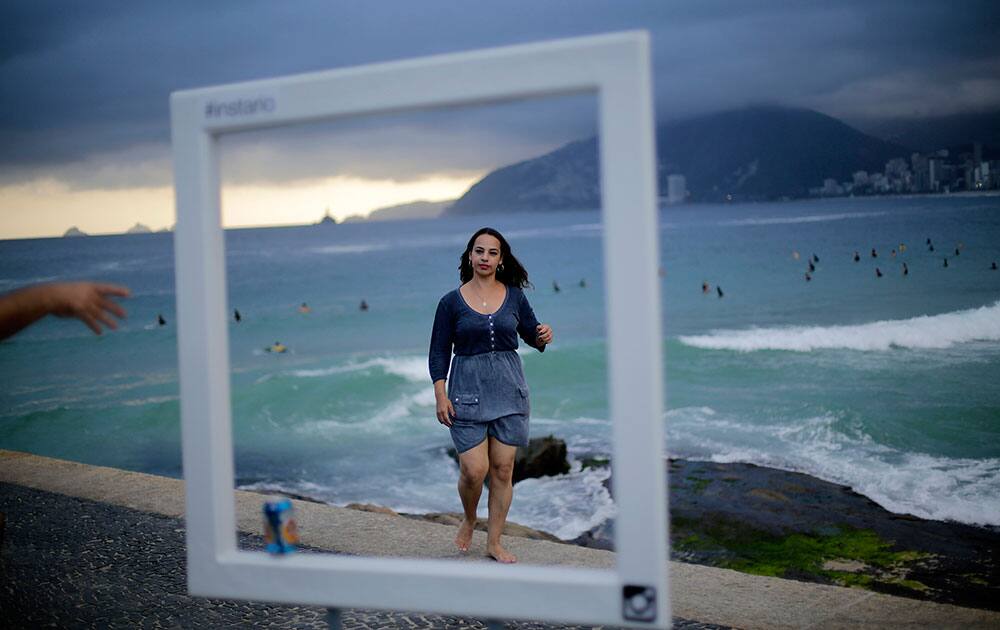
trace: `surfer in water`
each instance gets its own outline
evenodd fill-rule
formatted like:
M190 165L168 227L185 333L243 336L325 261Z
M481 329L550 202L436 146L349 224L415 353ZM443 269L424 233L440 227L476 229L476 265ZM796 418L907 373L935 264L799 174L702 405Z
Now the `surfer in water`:
M716 287L718 298L720 298L720 299L724 297L724 294L720 286L717 285Z
M876 276L877 278L881 278L883 275L879 268L877 267L876 266L875 273L876 271Z
M240 323L242 319L242 317L238 309L234 309L234 319L236 323Z
M856 250L854 253L853 259L856 263L860 261L860 256L858 252Z
M902 275L904 276L908 276L908 267L906 263L904 262L902 266Z
M162 315L158 313L157 318L157 319L158 326L162 326L161 327L166 325L166 321Z

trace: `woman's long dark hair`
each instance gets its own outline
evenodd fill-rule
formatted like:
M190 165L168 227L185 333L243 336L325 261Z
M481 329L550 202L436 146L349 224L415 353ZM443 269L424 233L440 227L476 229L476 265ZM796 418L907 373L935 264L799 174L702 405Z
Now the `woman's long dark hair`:
M531 287L526 270L512 253L509 245L505 238L495 229L488 227L483 227L473 234L460 258L460 264L459 269L461 282L466 283L472 279L474 272L469 258L477 238L484 234L495 237L500 243L501 255L501 265L497 268L496 279L506 285L521 288Z

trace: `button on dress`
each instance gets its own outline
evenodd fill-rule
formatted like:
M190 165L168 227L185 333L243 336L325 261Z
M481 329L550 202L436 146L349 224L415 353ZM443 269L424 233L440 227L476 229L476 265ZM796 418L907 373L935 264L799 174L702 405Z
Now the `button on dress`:
M508 286L504 301L494 314L478 313L468 305L457 288L441 298L436 312L429 350L429 368L432 382L447 378L448 394L459 420L484 423L509 414L530 414L529 393L518 352L518 335L529 345L543 352L545 347L537 342L537 319L521 288Z

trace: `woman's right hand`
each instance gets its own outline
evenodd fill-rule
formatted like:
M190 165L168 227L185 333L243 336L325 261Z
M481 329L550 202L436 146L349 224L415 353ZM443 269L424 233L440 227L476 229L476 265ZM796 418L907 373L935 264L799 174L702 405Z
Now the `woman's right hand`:
M436 398L436 414L440 423L450 428L453 423L453 419L455 416L455 412L451 402L446 395L443 396L439 395Z

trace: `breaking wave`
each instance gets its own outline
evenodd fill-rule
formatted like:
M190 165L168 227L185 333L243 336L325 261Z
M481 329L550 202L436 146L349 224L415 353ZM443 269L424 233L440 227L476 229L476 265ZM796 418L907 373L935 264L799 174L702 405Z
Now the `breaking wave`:
M1000 341L1000 301L989 306L930 316L922 316L904 320L886 320L857 325L761 328L741 330L719 330L703 335L680 336L678 340L689 346L706 349L746 352L765 350L778 350L804 352L822 349L844 349L866 351L884 351L894 348L925 349L942 349L973 341Z

